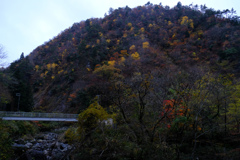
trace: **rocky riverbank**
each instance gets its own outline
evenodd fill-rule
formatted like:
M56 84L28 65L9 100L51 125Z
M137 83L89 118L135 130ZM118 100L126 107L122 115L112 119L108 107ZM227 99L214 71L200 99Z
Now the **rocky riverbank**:
M68 153L69 154L73 148L74 147L64 142L61 137L62 137L61 134L54 133L50 132L47 133L40 133L33 137L21 138L14 141L13 147L15 155L14 159L21 160L33 160L31 159L38 160L52 160L69 159Z

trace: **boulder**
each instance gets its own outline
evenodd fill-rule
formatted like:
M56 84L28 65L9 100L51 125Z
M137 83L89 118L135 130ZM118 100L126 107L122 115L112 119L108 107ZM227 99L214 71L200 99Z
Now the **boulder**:
M33 144L29 142L24 145L28 148L30 148L34 145Z

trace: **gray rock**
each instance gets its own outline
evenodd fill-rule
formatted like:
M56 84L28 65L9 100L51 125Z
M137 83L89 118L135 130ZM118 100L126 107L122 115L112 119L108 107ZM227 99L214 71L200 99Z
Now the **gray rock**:
M63 157L66 153L68 150L72 149L72 146L64 143L58 140L58 134L52 133L42 133L34 137L36 138L25 142L23 141L25 140L21 139L14 141L17 142L13 144L13 149L17 150L21 150L27 157L32 157L26 159L45 160L57 160L63 158Z
M50 148L54 148L54 147L56 144L56 142L52 142L50 145Z
M20 138L21 139L15 140L15 143L20 144L25 144L25 141L24 140Z
M33 139L29 142L31 143L35 143L36 141L36 139Z
M69 150L73 149L72 148L71 144L70 146L69 144L67 148L69 149L67 150Z
M42 145L39 143L37 143L31 148L36 149L42 149Z
M28 148L23 144L19 144L15 143L11 146L14 148L21 148L23 149Z
M28 143L24 145L28 148L30 148L34 145L33 144L28 142Z
M58 142L57 145L58 150L62 151L63 152L64 152L68 150L68 148L67 144L61 143Z
M45 138L43 139L47 140L51 140L56 139L58 135L54 133L49 133L43 137Z
M48 151L46 150L43 151L44 155L48 155Z

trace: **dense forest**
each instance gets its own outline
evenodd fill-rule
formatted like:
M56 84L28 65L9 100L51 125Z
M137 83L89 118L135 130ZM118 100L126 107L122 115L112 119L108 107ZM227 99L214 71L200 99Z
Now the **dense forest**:
M109 9L109 14L102 19L93 18L74 24L49 41L38 47L25 57L23 52L19 60L14 62L7 68L0 71L0 109L10 111L61 112L79 114L79 124L66 131L66 140L75 145L75 151L71 153L80 159L217 159L240 159L240 82L240 21L234 10L217 11L204 5L194 5L184 6L179 2L173 9L167 6L148 4L134 8L128 8ZM112 119L113 125L104 125L99 122ZM21 100L18 108L18 98L15 93L21 93Z

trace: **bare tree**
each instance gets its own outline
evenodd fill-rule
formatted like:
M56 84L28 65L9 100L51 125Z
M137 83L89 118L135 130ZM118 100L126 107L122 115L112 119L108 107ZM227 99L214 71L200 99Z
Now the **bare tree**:
M4 52L4 48L0 43L0 67L2 67L6 65L6 62L4 62L4 59L8 58L7 57L5 50Z

